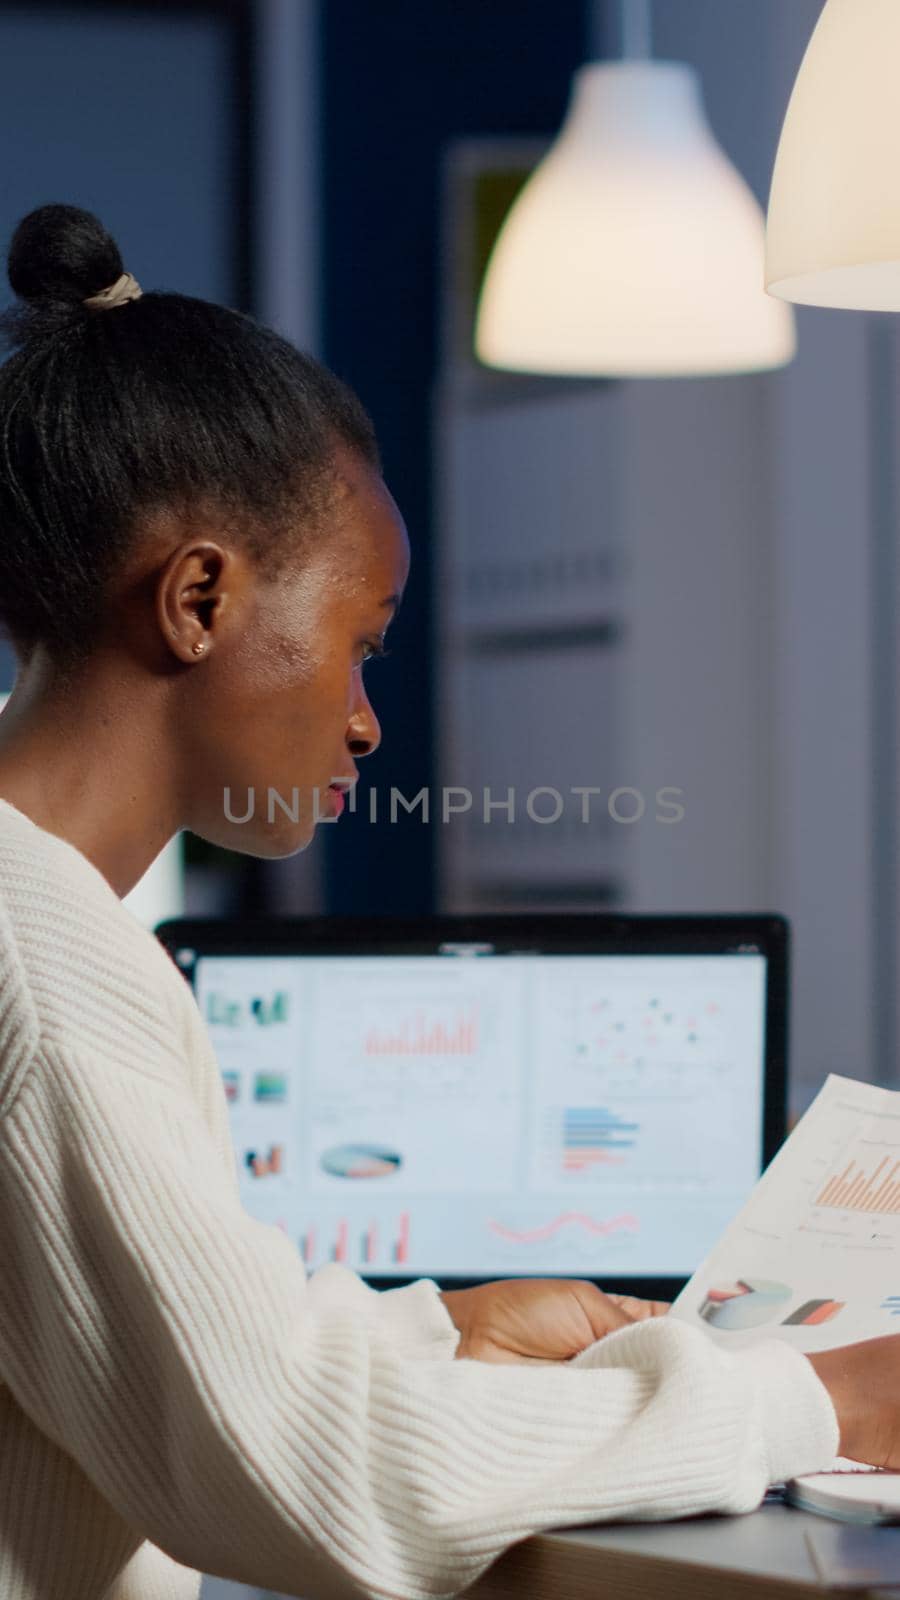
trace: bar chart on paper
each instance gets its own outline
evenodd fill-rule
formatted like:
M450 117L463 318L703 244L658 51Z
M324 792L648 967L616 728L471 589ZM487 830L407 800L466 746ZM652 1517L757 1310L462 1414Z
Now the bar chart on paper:
M900 1094L832 1074L777 1155L747 1201L676 1303L673 1314L701 1321L715 1339L737 1346L754 1338L756 1322L742 1316L744 1306L753 1313L749 1292L762 1279L784 1286L785 1302L758 1318L767 1336L787 1341L806 1351L851 1343L895 1331L900 1305L897 1261L900 1250Z
M819 1206L837 1209L885 1215L900 1214L900 1160L895 1161L886 1156L869 1172L851 1160L841 1173L830 1176L817 1196L815 1203Z

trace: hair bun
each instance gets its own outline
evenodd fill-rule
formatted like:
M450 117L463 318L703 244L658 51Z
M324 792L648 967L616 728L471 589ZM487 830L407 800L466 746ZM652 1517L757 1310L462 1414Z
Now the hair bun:
M63 204L47 204L36 209L23 218L13 234L8 257L8 278L14 293L31 307L78 304L114 283L123 272L123 261L116 243L93 214L80 208Z

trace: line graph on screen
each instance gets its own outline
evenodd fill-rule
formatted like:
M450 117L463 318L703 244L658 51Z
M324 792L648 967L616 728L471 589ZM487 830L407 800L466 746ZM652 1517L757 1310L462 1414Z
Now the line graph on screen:
M623 1213L608 1219L596 1219L578 1211L569 1211L559 1215L549 1222L533 1228L521 1229L512 1228L496 1219L488 1219L488 1227L498 1237L508 1241L525 1244L540 1243L558 1234L570 1226L575 1225L591 1234L606 1237L622 1232L637 1233L640 1226L639 1221L632 1213Z

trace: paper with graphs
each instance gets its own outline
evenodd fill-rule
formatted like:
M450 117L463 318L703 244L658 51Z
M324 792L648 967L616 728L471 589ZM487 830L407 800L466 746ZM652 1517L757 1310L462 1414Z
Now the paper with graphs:
M900 1093L832 1075L772 1162L744 1206L677 1299L670 1314L705 1329L723 1347L735 1348L766 1338L779 1338L807 1353L888 1333L900 1333Z

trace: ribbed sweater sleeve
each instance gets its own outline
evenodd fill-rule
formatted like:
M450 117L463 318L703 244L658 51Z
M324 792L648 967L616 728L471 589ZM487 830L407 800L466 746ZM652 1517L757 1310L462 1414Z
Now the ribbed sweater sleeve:
M75 1461L126 1523L181 1564L284 1592L312 1596L363 1591L406 1599L456 1594L509 1545L539 1529L612 1517L644 1518L751 1509L772 1478L825 1466L837 1450L837 1429L830 1401L805 1358L777 1343L738 1356L716 1348L701 1332L667 1319L634 1326L594 1345L572 1364L527 1367L454 1360L446 1313L427 1283L390 1303L347 1273L324 1270L308 1279L296 1249L279 1230L258 1224L243 1211L193 1097L169 1080L90 1050L43 1038L0 1125L2 1204L0 1339L4 1377L25 1415Z

